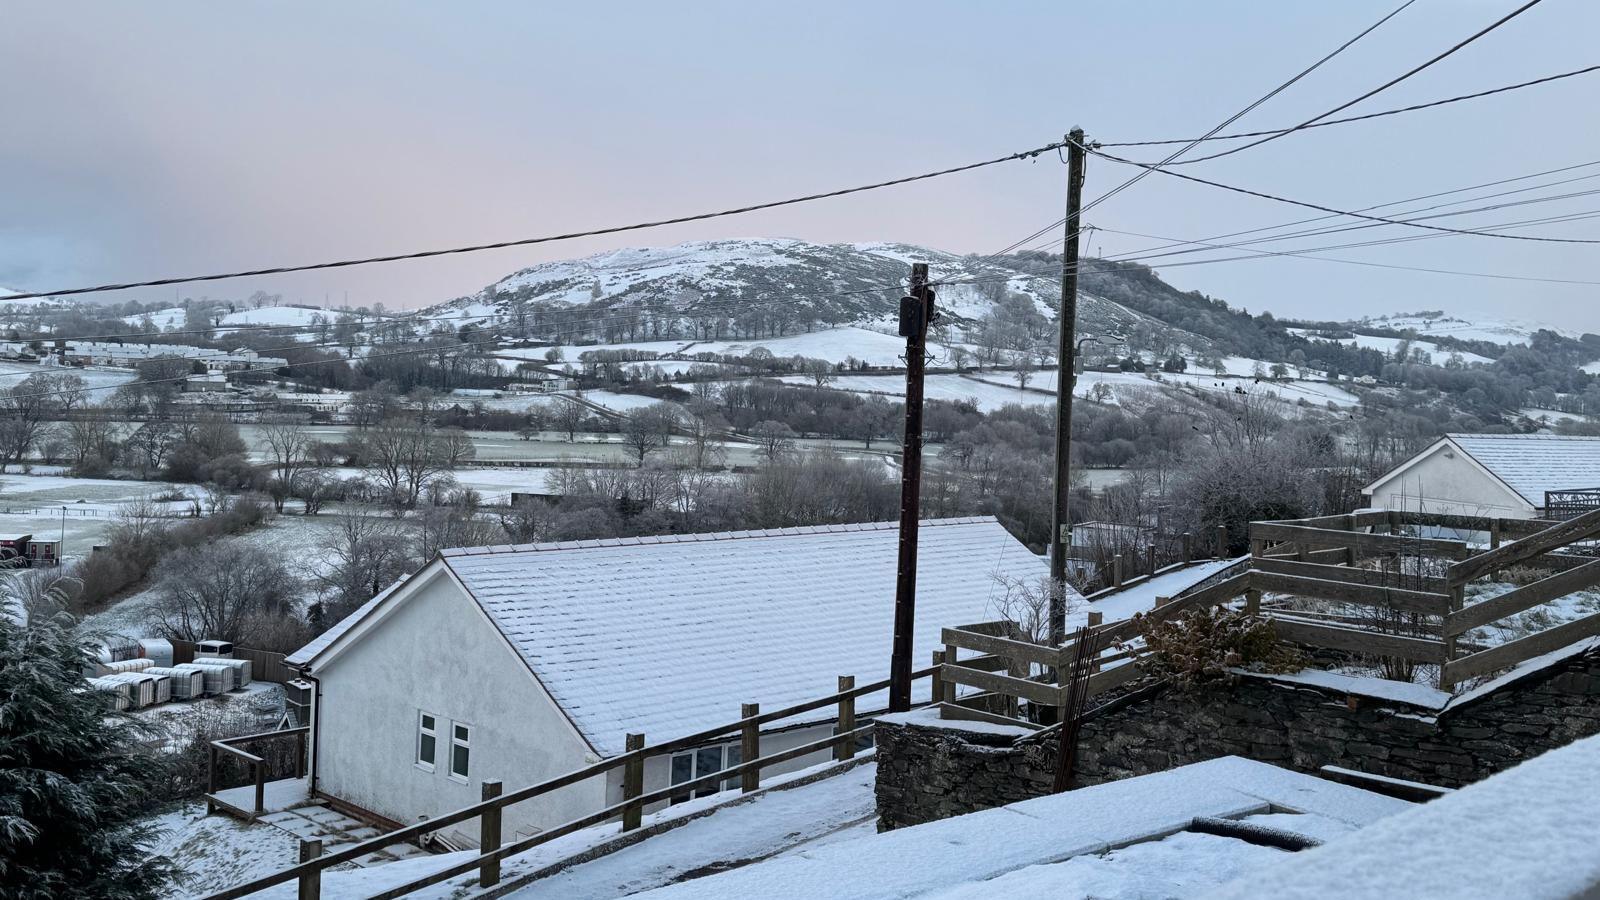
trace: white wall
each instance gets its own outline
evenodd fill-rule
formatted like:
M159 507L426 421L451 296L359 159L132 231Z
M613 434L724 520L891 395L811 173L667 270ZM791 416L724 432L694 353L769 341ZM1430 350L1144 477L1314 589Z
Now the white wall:
M430 580L404 590L416 592L314 674L321 680L321 708L317 739L319 790L406 825L425 814L433 818L481 800L481 781L499 779L507 792L580 768L593 757L565 718L469 597L436 566ZM601 808L606 779L598 778L507 808L502 829L507 841L532 828L548 828ZM472 726L470 776L465 784L448 776L450 724L456 720ZM430 773L415 765L418 709L437 715L440 729L436 769ZM456 827L454 836L477 842L475 820Z
M832 734L833 722L824 724L801 727L788 730L763 733L760 740L760 754L769 755L820 740ZM646 758L643 789L645 793L668 787L671 782L671 755ZM823 763L832 758L831 749L810 754L765 768L761 774L762 781ZM622 774L620 769L610 773L607 789L607 805L622 802ZM723 790L737 793L740 789L740 781L736 778L723 783ZM646 807L647 813L666 808L670 804L664 801ZM738 740L719 742L721 746L738 745Z
M1464 454L1448 444L1433 450L1399 474L1374 484L1371 494L1371 505L1380 508L1448 514L1510 518L1533 518L1535 510L1525 500L1466 458Z

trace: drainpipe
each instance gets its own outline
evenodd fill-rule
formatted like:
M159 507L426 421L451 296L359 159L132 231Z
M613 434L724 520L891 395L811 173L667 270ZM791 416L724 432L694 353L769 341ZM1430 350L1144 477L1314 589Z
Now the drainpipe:
M313 694L313 714L311 725L310 775L307 795L313 798L317 795L318 773L318 762L320 746L321 686L318 678L310 673L308 669L302 669L301 676L311 681L314 687Z

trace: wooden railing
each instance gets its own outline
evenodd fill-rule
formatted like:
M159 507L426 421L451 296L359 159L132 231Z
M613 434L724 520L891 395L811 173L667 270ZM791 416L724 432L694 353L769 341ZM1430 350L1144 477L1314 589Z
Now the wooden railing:
M1079 649L1071 640L1054 647L1023 639L1010 622L994 622L942 629L943 653L934 660L940 664L941 699L947 709L960 717L993 718L951 708L958 705L970 709L987 695L1001 700L1009 718L1015 718L1016 701L1025 700L1033 706L1062 707L1068 694L1068 670ZM1132 620L1104 623L1100 612L1090 608L1087 621L1095 636L1097 651L1085 689L1089 698L1130 683L1140 675L1137 663L1141 648L1121 646L1138 635L1140 624ZM1156 605L1143 616L1148 621L1166 621L1187 612L1247 597L1247 608L1255 605L1247 559L1236 563L1168 598L1157 598ZM978 689L979 695L959 698L956 691L957 684ZM962 650L978 653L978 658L961 659Z
M627 752L505 794L499 781L483 781L481 802L323 854L320 842L303 841L301 863L206 896L205 900L233 900L279 884L297 881L301 898L320 898L321 876L328 869L401 842L416 842L428 834L478 818L479 822L479 854L372 896L368 900L400 897L475 870L480 888L499 884L503 860L562 836L618 818L624 831L639 828L644 806L703 789L718 789L724 782L737 779L745 793L759 789L761 770L831 749L836 760L845 761L854 757L856 741L871 734L871 724L857 726L857 699L888 690L887 679L856 687L853 676L841 676L836 693L765 713L756 704L744 704L738 720L658 744L646 745L642 734L627 735ZM592 813L508 844L502 840L501 827L504 809L617 770L623 770L623 800ZM688 750L732 738L741 739L746 755L739 764L696 779L647 792L643 791L643 769L646 758ZM760 727L828 707L837 708L837 732L827 737L765 756L759 754ZM935 699L940 695L938 666L912 672L913 681L933 678Z
M228 755L238 758L247 765L254 788L253 815L261 815L265 810L264 794L267 777L267 760L263 757L242 749L239 745L294 738L296 745L293 754L293 777L297 779L305 775L306 740L309 729L308 725L278 731L253 734L211 741L208 748L207 794L219 793L219 755Z
M1335 635L1328 626L1293 622L1278 625L1280 636L1293 640L1314 636L1326 646L1440 664L1439 687L1448 691L1462 680L1494 672L1600 633L1600 613L1491 647L1460 654L1467 632L1600 584L1600 560L1577 552L1580 544L1600 538L1600 509L1566 520L1528 520L1384 510L1370 510L1345 515L1251 524L1254 587L1259 590L1358 605L1420 617L1418 626L1436 632L1438 639L1346 629L1354 634ZM1513 567L1529 567L1553 573L1497 597L1467 606L1464 599L1468 583ZM1479 550L1463 541L1401 534L1407 528L1433 528L1487 534L1488 549ZM1381 556L1402 562L1399 573L1360 567L1361 560ZM1440 574L1423 574L1424 559Z

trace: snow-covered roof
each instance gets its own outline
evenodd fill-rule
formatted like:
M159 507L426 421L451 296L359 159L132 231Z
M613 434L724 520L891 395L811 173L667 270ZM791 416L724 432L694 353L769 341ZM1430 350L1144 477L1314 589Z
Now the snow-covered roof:
M1535 507L1544 507L1546 491L1600 487L1600 437L1547 435L1543 434L1501 435L1452 433L1447 436L1450 441L1505 483Z
M1121 898L1189 896L1242 875L1256 897L1278 897L1278 882L1249 878L1253 871L1295 854L1187 830L1196 817L1241 818L1243 822L1330 840L1329 849L1348 839L1351 831L1407 813L1410 803L1263 763L1232 757L1223 757L1156 773L1100 784L913 826L814 845L702 878L685 880L633 896L653 900L725 900L750 897L825 896L839 900L974 900L1000 897ZM1402 892L1391 897L1434 896Z
M1536 900L1595 896L1600 890L1600 854L1595 853L1594 778L1600 767L1600 737L1590 737L1544 754L1497 775L1382 820L1355 833L1283 859L1280 863L1206 896L1218 899L1260 897L1265 884L1274 898L1388 898L1392 897L1517 898Z
M758 702L770 710L834 692L838 675L855 675L861 684L886 677L891 646L898 545L897 524L891 522L445 550L439 559L468 590L593 747L602 754L622 753L625 733L639 732L659 741L738 719L740 702ZM940 628L998 618L996 602L1006 591L994 576L1024 579L1046 576L1045 563L1007 533L993 517L925 520L920 528L914 663L925 667L940 644ZM318 654L382 601L378 598L288 659L301 664ZM863 699L865 710L884 705L881 697ZM832 717L832 708L816 712L818 718Z

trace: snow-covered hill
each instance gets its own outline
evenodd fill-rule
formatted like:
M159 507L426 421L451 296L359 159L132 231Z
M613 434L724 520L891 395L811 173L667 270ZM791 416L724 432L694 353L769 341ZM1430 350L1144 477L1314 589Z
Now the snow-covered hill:
M1451 337L1468 341L1482 341L1499 344L1526 344L1535 332L1545 329L1576 340L1582 333L1572 329L1540 322L1502 318L1465 318L1451 315L1439 316L1427 316L1415 314L1398 314L1366 319L1360 323L1376 328L1404 331L1411 330L1422 336L1434 336Z
M695 336L694 321L725 318L735 324L723 337L774 336L822 326L860 325L893 334L895 313L913 261L928 262L942 315L953 329L972 327L1010 294L1030 298L1043 321L1053 321L1060 280L1055 271L1033 272L1017 268L1017 260L986 261L916 246L888 243L820 244L781 238L692 241L672 247L622 249L579 259L548 262L520 270L476 294L427 310L426 316L509 318L529 309L555 310L559 315L588 311L609 313L613 322L647 315L655 320L674 320L675 335L634 327L634 333L611 336L635 341L647 337ZM1080 300L1080 328L1086 333L1126 333L1136 328L1171 333L1178 343L1204 348L1209 342L1092 294Z

